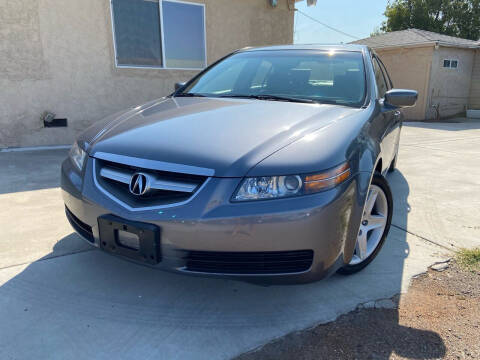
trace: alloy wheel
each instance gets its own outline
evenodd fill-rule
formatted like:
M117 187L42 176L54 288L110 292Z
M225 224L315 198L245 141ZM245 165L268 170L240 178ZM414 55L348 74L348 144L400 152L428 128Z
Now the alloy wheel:
M355 251L349 265L355 265L359 264L369 257L373 253L380 243L387 224L388 212L388 203L387 198L384 192L379 186L372 184L370 187L365 205L361 223L357 237Z

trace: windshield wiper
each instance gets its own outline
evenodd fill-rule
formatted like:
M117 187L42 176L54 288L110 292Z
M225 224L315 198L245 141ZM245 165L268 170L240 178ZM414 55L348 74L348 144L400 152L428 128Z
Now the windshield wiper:
M199 93L180 93L178 94L177 94L173 97L205 97L207 96Z
M315 101L320 104L324 104L343 105L343 104L336 101L337 100L322 99L318 99L320 100Z
M260 95L237 95L231 94L233 95L221 95L218 97L227 98L236 98L255 99L262 100L283 101L291 102L306 103L316 103L314 100L302 98L288 97L273 95L266 95L268 94Z

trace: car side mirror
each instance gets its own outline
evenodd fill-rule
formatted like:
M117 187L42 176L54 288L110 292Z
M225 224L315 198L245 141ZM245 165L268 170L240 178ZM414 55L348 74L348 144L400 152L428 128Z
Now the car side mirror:
M185 82L179 82L175 83L175 87L174 85L175 91L176 91L182 87L187 83Z
M414 90L398 89L390 89L385 95L385 103L397 107L410 107L415 105L418 98L418 92Z

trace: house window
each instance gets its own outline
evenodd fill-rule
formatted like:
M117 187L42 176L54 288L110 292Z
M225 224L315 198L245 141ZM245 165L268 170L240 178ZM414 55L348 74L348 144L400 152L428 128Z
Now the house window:
M111 6L116 66L121 67L135 67L185 69L200 69L206 67L205 11L204 4L191 3L175 0L111 0Z
M448 59L444 59L443 62L443 67L446 68L451 68L455 69L458 68L458 60Z

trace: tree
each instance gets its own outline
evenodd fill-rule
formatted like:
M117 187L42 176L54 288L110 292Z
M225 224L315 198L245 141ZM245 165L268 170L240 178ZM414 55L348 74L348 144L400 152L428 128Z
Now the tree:
M381 30L387 32L415 28L473 40L479 40L480 36L480 0L394 0L388 3L385 13L387 20L381 25Z
M380 26L376 26L373 31L372 31L370 35L371 37L380 35L386 32L382 30Z

